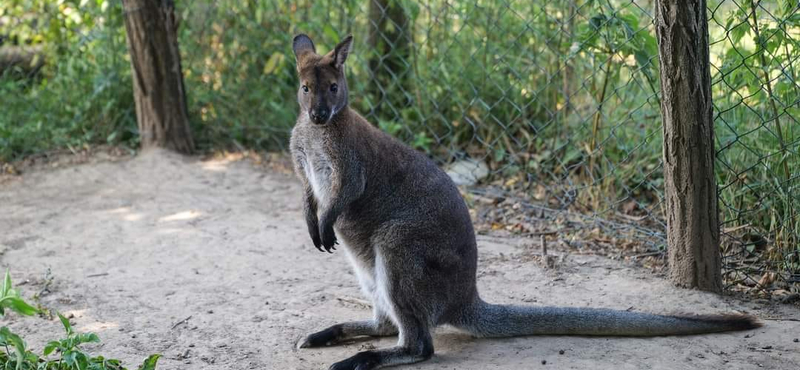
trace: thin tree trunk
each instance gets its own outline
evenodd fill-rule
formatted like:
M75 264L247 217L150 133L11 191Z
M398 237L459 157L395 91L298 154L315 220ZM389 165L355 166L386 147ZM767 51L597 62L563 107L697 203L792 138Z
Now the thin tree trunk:
M142 148L154 146L167 148L183 153L192 153L194 146L190 131L177 37L177 24L174 12L174 4L172 0L123 0L125 25L131 62L137 120Z
M381 103L389 103L394 109L398 110L412 103L411 98L410 78L411 70L411 42L412 38L410 21L407 16L399 1L387 0L369 0L369 35L368 42L372 54L369 59L369 66L372 77L371 92L377 99L375 110L380 110Z
M663 129L665 196L667 211L667 238L670 273L671 280L679 286L717 292L721 291L721 267L717 195L714 167L715 158L707 20L706 19L706 0L661 0L656 3L655 21L660 57Z

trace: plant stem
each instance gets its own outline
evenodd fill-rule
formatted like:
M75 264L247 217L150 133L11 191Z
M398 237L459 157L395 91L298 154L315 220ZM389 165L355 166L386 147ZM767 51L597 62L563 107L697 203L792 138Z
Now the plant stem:
M753 30L757 41L756 45L761 63L761 68L763 73L771 108L773 112L776 128L778 138L781 149L781 158L785 179L785 183L782 187L787 195L787 204L789 215L789 225L793 224L795 216L792 207L791 196L785 187L788 187L791 179L791 174L788 165L788 159L786 156L787 151L780 122L779 116L773 92L765 54L766 50L764 47L764 40L761 40L757 14L757 7L760 6L760 1L751 0L751 10L753 22Z
M606 61L606 63L603 84L599 98L597 110L593 118L592 129L592 136L590 142L589 164L588 173L593 176L595 161L595 151L597 147L598 137L601 121L600 121L608 84L610 77L610 66L615 53L610 53Z

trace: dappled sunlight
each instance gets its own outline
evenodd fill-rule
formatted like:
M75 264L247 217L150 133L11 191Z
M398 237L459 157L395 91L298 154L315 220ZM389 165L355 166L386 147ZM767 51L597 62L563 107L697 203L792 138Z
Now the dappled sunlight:
M121 207L107 211L108 213L115 214L119 214L128 213L131 211L130 207Z
M74 310L69 310L61 312L61 314L65 317L69 318L73 317L77 318L81 318L85 316L87 312L87 309L78 309Z
M80 330L86 332L95 332L95 333L104 331L112 329L119 329L119 324L112 322L93 322L89 323L80 325Z
M143 214L139 213L132 213L124 216L123 217L124 220L127 221L137 221L141 220L144 216Z
M227 170L227 164L231 162L229 161L221 160L223 161L213 160L215 161L202 162L201 167L205 170L217 172L222 172Z
M121 207L112 209L105 212L114 215L120 215L121 219L127 221L133 222L138 221L144 218L144 213L137 213L131 212L131 207Z
M185 212L180 212L167 216L162 217L157 221L160 223L165 222L182 221L194 219L202 215L202 212L196 211L183 211Z
M112 329L117 329L121 326L115 322L108 322L92 321L96 318L91 317L87 309L79 309L75 310L68 310L60 313L65 317L71 319L86 319L90 322L73 323L78 331L83 332L91 332L95 333Z
M233 153L221 152L223 153L218 153L212 158L208 160L201 162L201 167L205 170L217 172L222 172L227 170L227 165L234 162L244 159L246 157L246 153Z

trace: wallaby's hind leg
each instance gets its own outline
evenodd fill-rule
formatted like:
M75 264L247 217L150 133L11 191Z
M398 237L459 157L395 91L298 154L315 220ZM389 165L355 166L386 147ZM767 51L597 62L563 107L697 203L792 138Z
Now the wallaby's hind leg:
M423 361L429 359L433 354L434 350L430 330L428 324L412 317L399 317L400 327L399 341L397 346L388 349L367 351L361 352L349 358L332 365L329 370L366 370L375 369L381 367L413 363Z
M394 324L384 316L376 315L375 319L371 320L348 322L337 324L318 332L309 335L298 343L298 348L308 348L328 346L340 343L362 336L380 337L398 335L398 330Z
M412 277L422 276L418 270L424 267L424 263L420 263L402 254L394 253L386 255L376 252L375 257L375 295L374 303L379 311L387 314L399 330L398 346L386 349L361 352L349 358L331 365L330 370L368 370L382 367L419 362L429 359L435 353L430 331L433 324L437 322L436 311L429 311L430 307L420 303L428 303L435 302L436 296L427 297L426 281L408 278L408 274ZM399 240L397 248L387 243L385 248L391 251L401 253L408 250L408 243ZM397 261L406 261L406 268L387 268L402 263Z

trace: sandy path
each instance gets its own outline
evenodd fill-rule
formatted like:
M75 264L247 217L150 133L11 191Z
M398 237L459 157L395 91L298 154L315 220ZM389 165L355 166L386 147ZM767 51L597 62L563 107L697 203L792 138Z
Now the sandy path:
M320 369L363 348L392 346L394 339L355 343L341 347L295 351L292 344L303 334L340 321L370 317L343 254L330 255L317 252L309 242L300 213L298 184L290 175L265 172L244 161L201 161L156 151L123 162L87 164L50 171L35 171L0 187L0 244L3 267L8 267L28 298L42 287L44 274L49 268L54 279L50 291L41 298L44 305L73 315L76 329L96 332L104 343L89 348L92 352L121 358L133 369L149 353L164 353L159 369ZM435 359L408 369L512 369L535 368L582 369L594 368L637 369L799 369L800 363L800 321L767 321L765 328L747 333L646 339L555 337L534 337L499 340L475 340L445 328L435 334ZM604 307L662 312L673 311L713 312L740 309L765 317L799 319L800 311L791 307L765 307L671 287L667 282L623 264L595 256L571 256L557 270L544 270L531 261L526 240L481 236L480 241L480 290L489 301ZM37 348L62 332L57 321L12 316L2 319Z

